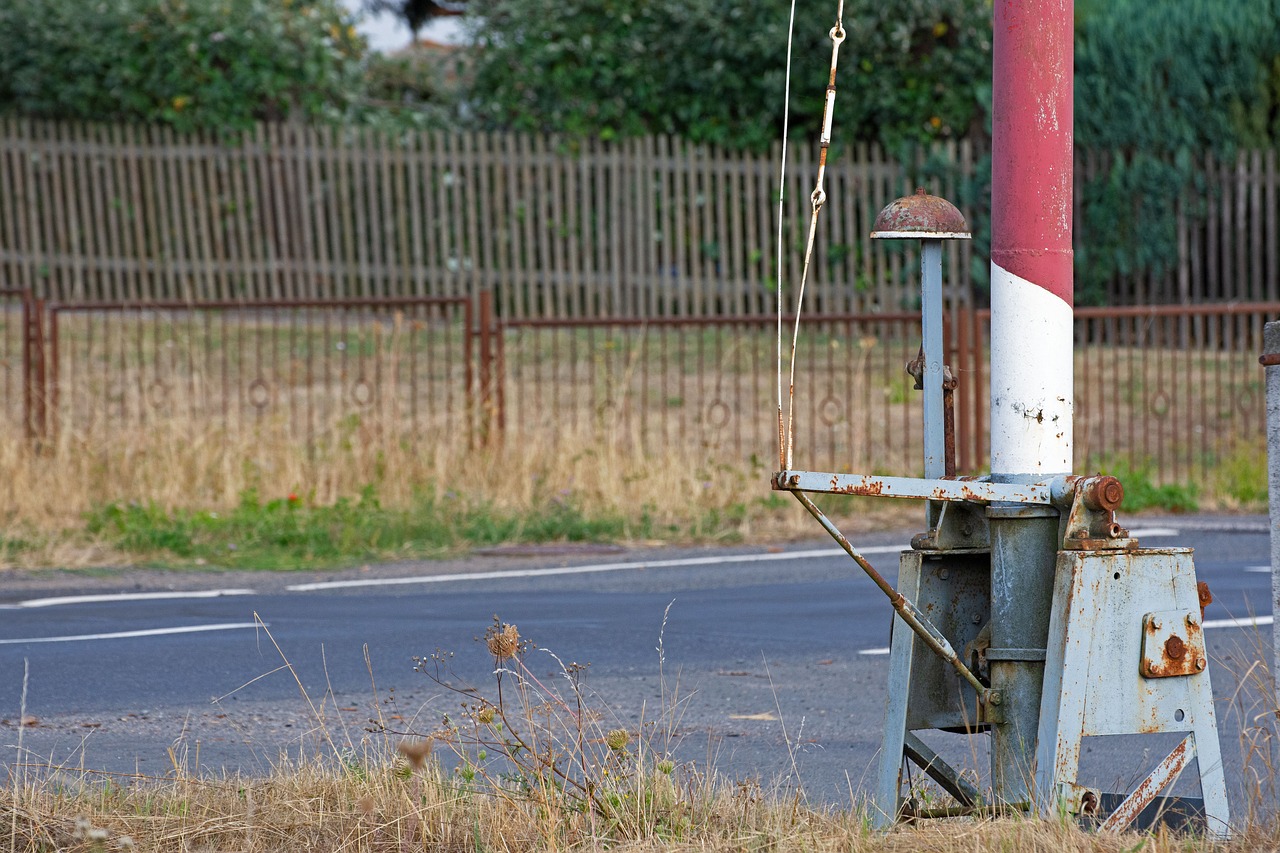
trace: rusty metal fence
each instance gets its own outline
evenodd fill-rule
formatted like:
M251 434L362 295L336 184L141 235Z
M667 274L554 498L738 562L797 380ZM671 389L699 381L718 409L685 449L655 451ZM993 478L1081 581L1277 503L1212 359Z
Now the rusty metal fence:
M473 431L480 412L475 399L473 305L466 298L422 297L292 302L106 302L42 305L47 331L47 376L27 382L27 397L45 402L48 419L27 416L37 436L50 438L59 430L84 438L166 421L192 429L241 430L268 423L303 442L344 428L366 440L370 429L398 441L438 430Z
M715 465L776 466L776 317L763 316L593 320L500 319L490 297L418 297L324 301L79 303L45 305L25 293L0 290L0 361L7 419L15 429L42 440L61 432L86 437L168 421L199 428L248 429L267 422L304 442L358 423L363 440L433 442L446 430L471 442L599 439L659 459L674 452ZM1264 321L1280 317L1280 302L1248 304L1076 310L1076 470L1144 469L1156 483L1204 480L1231 458L1252 454L1264 431L1263 377L1256 364ZM904 367L919 346L918 314L818 315L804 321L797 360L795 466L817 470L919 474L920 400ZM946 326L947 360L956 376L957 459L960 474L987 468L987 311L955 311Z

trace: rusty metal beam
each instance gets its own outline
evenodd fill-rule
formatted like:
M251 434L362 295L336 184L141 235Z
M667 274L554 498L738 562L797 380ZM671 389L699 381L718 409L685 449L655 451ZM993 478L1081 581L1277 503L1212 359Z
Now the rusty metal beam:
M981 504L1000 502L1040 505L1055 504L1055 482L1025 483L995 483L978 480L927 479L798 471L783 471L774 475L773 486L775 490L881 497L951 501L964 501Z

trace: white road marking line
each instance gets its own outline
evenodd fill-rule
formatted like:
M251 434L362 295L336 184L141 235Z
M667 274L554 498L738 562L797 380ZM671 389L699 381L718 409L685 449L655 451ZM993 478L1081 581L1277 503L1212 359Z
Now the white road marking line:
M1215 628L1234 628L1259 626L1259 627L1272 625L1274 621L1274 615L1226 619L1210 620L1204 621L1202 627L1206 629Z
M858 652L859 655L870 656L888 655L890 652L890 647L879 648L863 649Z
M256 591L249 589L221 589L215 590L181 591L141 593L100 594L41 598L22 601L14 604L0 605L0 609L38 608L55 606L79 604L157 600L193 599L205 599L226 596L251 595Z
M1170 528L1138 528L1130 530L1130 537L1135 538L1151 538L1172 537L1177 536L1181 533L1178 529Z
M1270 573L1273 567L1269 566L1251 566L1244 569L1245 572L1254 573Z
M609 572L635 569L676 567L820 558L845 556L844 550L835 548L782 553L751 554L620 563L609 563L578 566L421 576L398 578L376 578L342 581L320 582L286 586L287 591L304 592L332 589L502 579L539 577ZM874 546L857 549L864 555L899 553L909 546Z
M219 624L150 629L109 633L34 638L0 639L0 645L7 645L62 642L144 637L266 627L270 623L260 622L247 622L243 623L225 623Z

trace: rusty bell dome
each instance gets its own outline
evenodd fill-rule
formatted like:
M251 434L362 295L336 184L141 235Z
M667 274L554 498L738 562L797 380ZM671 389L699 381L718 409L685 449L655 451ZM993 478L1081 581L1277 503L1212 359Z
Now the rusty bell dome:
M927 194L923 188L918 188L915 195L899 198L885 207L877 217L870 235L871 239L969 239L971 235L963 216L953 204L943 198Z

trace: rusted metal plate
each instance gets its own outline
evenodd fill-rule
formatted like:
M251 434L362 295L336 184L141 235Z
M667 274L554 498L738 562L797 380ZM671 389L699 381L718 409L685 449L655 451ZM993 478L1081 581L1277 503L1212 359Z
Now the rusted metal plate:
M1142 657L1139 670L1143 676L1149 678L1162 678L1193 675L1205 671L1208 662L1203 633L1202 622L1198 609L1192 610L1168 610L1144 614L1143 622Z

